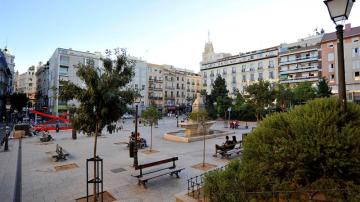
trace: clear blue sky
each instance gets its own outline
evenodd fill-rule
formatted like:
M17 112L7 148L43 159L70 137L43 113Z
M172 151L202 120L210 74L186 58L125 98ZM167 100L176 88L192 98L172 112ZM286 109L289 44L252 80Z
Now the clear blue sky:
M229 52L234 54L277 45L282 42L292 42L301 37L305 37L312 33L316 27L323 27L327 32L335 29L330 19L322 0L259 0L255 1L233 0L118 0L0 0L1 29L0 34L0 47L4 47L7 39L7 46L15 56L16 69L23 73L30 66L41 61L46 62L57 47L104 52L105 49L120 47L128 49L129 54L146 59L149 62L160 64L169 64L198 71L202 53L207 36L208 30L216 52ZM360 26L360 2L355 2L349 21L355 26Z

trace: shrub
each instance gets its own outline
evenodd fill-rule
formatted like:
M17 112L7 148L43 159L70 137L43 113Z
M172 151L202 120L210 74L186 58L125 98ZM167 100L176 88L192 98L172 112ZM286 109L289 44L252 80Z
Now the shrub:
M218 191L212 201L216 201L230 192L222 189L223 185L219 182L225 181L228 185L236 187L236 192L270 191L275 190L296 191L326 189L342 189L353 190L348 192L335 191L323 193L327 196L339 200L360 201L360 106L349 103L346 115L340 112L338 100L333 98L324 98L311 101L302 106L298 106L286 113L276 113L264 119L260 124L246 139L244 143L244 150L239 165L239 170L230 165L222 174L218 173L219 177L218 184L212 182L214 173L206 177L205 186L207 193L212 193L211 189ZM271 195L257 194L257 197L268 200ZM226 172L234 172L238 174L226 179ZM241 201L242 194L237 194L237 200Z

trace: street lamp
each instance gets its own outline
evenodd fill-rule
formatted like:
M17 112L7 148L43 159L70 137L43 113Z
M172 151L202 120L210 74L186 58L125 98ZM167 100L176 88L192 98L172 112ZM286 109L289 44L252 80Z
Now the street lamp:
M336 25L337 43L338 66L338 83L339 81L338 88L339 98L341 105L341 111L345 113L347 109L346 92L344 58L343 32L343 25L344 21L348 19L351 9L355 0L325 0L324 2L328 9L331 18Z

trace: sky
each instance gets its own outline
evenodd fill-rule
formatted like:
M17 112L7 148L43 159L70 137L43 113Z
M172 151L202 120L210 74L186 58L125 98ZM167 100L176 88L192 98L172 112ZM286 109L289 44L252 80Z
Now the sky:
M7 46L15 57L16 69L21 73L26 71L31 65L36 65L39 61L46 62L58 47L91 52L98 51L104 53L106 49L126 48L129 55L140 57L150 63L174 65L176 67L199 71L202 54L209 33L216 52L224 52L235 54L275 46L285 42L289 43L294 42L301 38L314 34L314 30L324 28L326 32L333 32L335 27L322 0L258 0L254 1L242 0L108 0L0 0L0 48ZM360 26L360 2L355 2L348 21L353 26Z

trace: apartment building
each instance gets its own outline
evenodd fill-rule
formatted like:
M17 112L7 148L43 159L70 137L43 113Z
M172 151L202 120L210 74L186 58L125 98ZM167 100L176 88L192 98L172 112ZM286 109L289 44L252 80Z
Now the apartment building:
M351 24L346 24L344 31L344 52L345 74L345 78L347 94L348 101L360 102L360 27L351 27ZM338 93L338 69L337 42L337 37L335 32L325 34L321 42L322 56L322 75L327 78L334 94Z
M13 76L12 75L11 70L7 61L6 55L6 51L0 49L0 119L2 120L6 115L6 103L10 102L9 101L6 96L12 93L12 80Z
M101 71L103 65L101 59L100 61L101 55L99 52L91 53L88 51L86 52L69 49L57 48L49 60L49 78L50 78L48 94L49 104L49 108L50 112L57 115L61 112L65 112L68 108L68 104L74 104L74 101L66 101L59 98L59 93L62 87L65 83L70 81L76 85L81 86L85 85L76 74L77 70L77 66L80 64L86 64L90 62Z
M225 79L227 87L231 96L236 88L242 93L248 85L261 80L266 80L272 82L276 82L278 79L278 46L244 53L240 53L232 56L226 55L222 58L218 58L215 60L208 60L209 56L207 55L215 54L212 49L207 48L211 42L207 42L204 51L200 69L201 71L203 87L208 93L211 93L213 81L219 76ZM210 50L213 52L205 53Z
M41 109L47 111L48 111L49 101L48 95L50 88L49 66L49 62L45 63L46 64L39 63L37 70L35 74L36 78L36 84L37 88L36 97L36 107L37 109Z
M321 49L320 45L324 32L315 34L316 35L301 39L294 43L285 44L281 44L279 50L279 75L280 83L286 83L293 84L306 81L314 83L318 81L321 76Z
M35 73L36 71L36 67L34 66L32 66L28 68L27 72L20 74L16 75L16 92L19 93L24 93L28 97L30 102L33 104L35 104L36 100L36 77Z
M200 82L201 80L201 76L189 70L184 69L176 68L170 65L162 65L152 64L148 63L149 80L148 91L148 95L149 105L154 105L158 107L160 111L167 112L174 112L178 110L185 111L185 108L190 105L197 92L200 92L201 88Z

